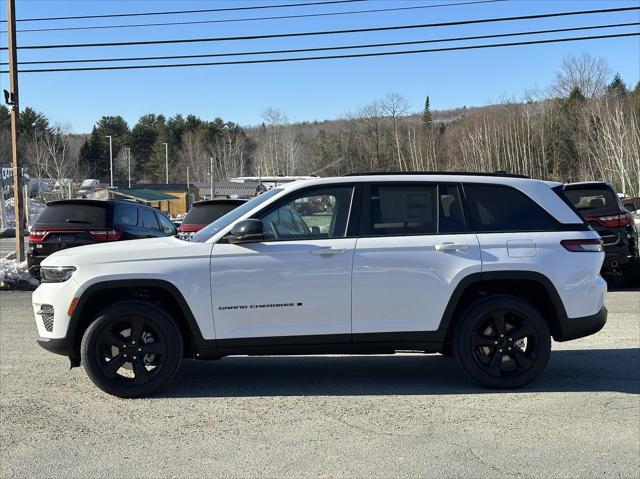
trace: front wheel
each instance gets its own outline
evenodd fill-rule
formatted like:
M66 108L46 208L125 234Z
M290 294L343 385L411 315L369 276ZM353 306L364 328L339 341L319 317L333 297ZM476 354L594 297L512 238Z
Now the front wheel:
M99 313L95 321L90 324L83 337L81 347L81 358L88 376L99 388L112 395L124 398L142 397L152 393L169 382L176 374L182 358L183 348L181 335L173 320L161 309L149 303L138 301L123 301L110 306Z
M550 357L551 339L549 328L539 311L528 302L519 298L507 296L500 296L479 301L467 309L456 329L453 343L455 355L466 373L473 379L485 386L497 389L509 389L522 387L537 378L544 369Z

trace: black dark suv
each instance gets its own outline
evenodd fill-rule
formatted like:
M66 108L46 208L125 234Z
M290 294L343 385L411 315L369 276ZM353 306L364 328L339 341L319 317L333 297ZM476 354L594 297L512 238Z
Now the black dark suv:
M153 208L125 201L115 200L70 199L50 202L38 217L30 232L27 259L31 273L35 276L39 276L39 266L43 259L55 252L63 249L96 243L176 235L176 229L167 216Z
M564 190L567 197L591 227L599 233L602 238L606 256L602 269L603 274L623 275L628 286L635 286L640 284L640 259L638 235L633 219L630 213L623 205L612 186L605 182L570 183L564 186Z

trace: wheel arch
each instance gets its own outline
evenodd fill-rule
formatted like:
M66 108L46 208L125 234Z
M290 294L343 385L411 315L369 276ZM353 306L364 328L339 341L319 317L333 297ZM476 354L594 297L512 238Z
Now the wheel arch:
M195 318L188 304L177 287L168 281L159 279L146 279L142 280L111 280L99 282L91 285L81 294L70 320L67 335L70 341L68 354L72 367L80 365L80 346L84 333L100 311L114 302L128 300L138 300L150 302L160 306L168 312L180 330L184 345L184 356L188 357L194 354L205 341Z
M474 302L490 295L503 294L522 298L532 303L543 315L554 338L561 336L561 324L567 317L564 305L556 288L549 278L541 273L530 271L497 271L491 272L473 273L460 281L452 294L444 313L440 326L438 330L445 343L449 343L454 329L465 309Z

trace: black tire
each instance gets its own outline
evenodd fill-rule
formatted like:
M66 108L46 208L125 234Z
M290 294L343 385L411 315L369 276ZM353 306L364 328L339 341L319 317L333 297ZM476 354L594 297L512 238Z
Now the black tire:
M123 398L132 398L150 395L170 382L178 371L183 355L183 342L179 329L171 318L161 309L149 303L138 301L121 301L101 311L90 325L83 336L81 346L81 357L85 370L94 384L109 394Z
M453 345L454 353L466 373L474 380L487 387L497 389L513 389L521 387L536 379L545 368L550 356L551 346L551 337L548 325L539 311L530 303L520 298L509 296L494 296L479 301L470 306L464 313L454 332Z
M629 264L623 273L625 284L628 287L636 287L640 286L640 261L636 261Z

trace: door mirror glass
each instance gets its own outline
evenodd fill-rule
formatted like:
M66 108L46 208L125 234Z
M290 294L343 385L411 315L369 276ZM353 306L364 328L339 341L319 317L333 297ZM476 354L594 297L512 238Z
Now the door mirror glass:
M261 220L257 219L246 219L241 221L240 221L233 226L230 233L227 237L228 241L233 244L247 242L256 242L263 241L263 225Z
M636 206L632 203L624 203L624 206L626 210L632 213L636 212L637 210Z

